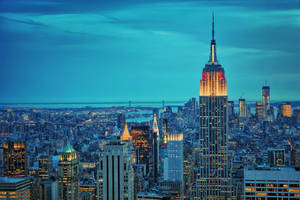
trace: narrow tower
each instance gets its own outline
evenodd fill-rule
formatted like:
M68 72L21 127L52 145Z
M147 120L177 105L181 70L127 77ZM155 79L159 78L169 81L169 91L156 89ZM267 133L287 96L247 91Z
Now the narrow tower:
M199 173L199 177L197 180L197 195L198 199L214 199L218 200L231 198L231 175L229 165L227 149L227 128L228 124L227 115L227 86L224 69L218 62L216 54L216 42L214 36L214 17L213 15L212 26L212 37L210 51L210 57L208 62L203 69L202 78L200 82L200 95L199 99L200 107L200 154Z
M60 200L79 200L80 198L80 190L79 192L80 185L79 180L80 182L79 163L79 159L76 152L70 144L69 142L64 149L59 155L58 172L58 195Z
M153 135L153 174L154 182L157 182L159 174L159 144L160 142L159 129L158 127L156 114L154 114L153 121L152 131Z

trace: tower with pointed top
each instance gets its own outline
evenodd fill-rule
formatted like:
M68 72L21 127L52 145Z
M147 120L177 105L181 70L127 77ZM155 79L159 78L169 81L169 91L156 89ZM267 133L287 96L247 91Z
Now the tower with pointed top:
M132 137L129 132L127 123L125 123L124 132L123 130L123 135L121 137L122 141L127 141L132 140Z
M218 62L216 54L216 42L214 36L214 14L212 20L212 37L210 49L210 57L208 62L203 69L202 78L200 81L200 95L199 99L200 109L200 155L199 172L197 180L197 189L196 196L200 199L207 199L211 200L214 199L219 200L231 198L231 177L227 149L227 129L228 125L227 116L227 82L225 76L224 68Z
M79 190L80 186L79 183L80 179L79 166L79 160L76 152L69 142L60 154L59 153L58 174L58 195L60 200L78 200L80 199Z
M158 127L156 114L154 114L153 121L152 131L153 137L153 157L152 155L153 161L153 174L154 182L157 182L159 174L159 144L160 142L159 129Z

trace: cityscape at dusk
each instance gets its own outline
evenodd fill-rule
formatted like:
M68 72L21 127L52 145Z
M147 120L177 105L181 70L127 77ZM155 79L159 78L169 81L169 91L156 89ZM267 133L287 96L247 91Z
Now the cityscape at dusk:
M0 69L1 73L0 90L0 200L215 200L300 200L300 59L300 0L262 0L245 1L239 0L142 0L92 0L88 1L74 0L1 0L0 5Z

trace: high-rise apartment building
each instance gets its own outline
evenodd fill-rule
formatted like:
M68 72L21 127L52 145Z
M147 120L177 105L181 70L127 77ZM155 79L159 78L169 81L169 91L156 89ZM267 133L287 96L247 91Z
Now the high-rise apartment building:
M26 177L28 174L28 160L27 156L26 143L23 141L6 141L3 146L4 170L4 176L13 177Z
M216 42L214 38L214 21L213 19L212 28L212 37L210 51L210 56L208 64L206 64L202 74L202 78L200 82L200 141L200 153L199 176L197 180L197 199L217 199L219 200L231 198L231 173L228 156L227 147L227 130L228 126L227 111L227 81L226 81L224 69L217 59L216 52Z
M59 154L58 173L58 195L60 200L79 200L80 198L80 180L79 163L79 159L76 152L72 146L68 143L61 153Z
M104 149L100 156L98 173L97 190L97 195L99 200L134 200L134 182L133 169L131 161L131 157L128 152L128 149L126 144L120 141L112 141L104 146Z

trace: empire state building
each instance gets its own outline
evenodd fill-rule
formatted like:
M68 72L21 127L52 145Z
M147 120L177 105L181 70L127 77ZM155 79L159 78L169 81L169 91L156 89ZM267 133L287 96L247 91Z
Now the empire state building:
M205 66L202 73L202 78L200 81L200 95L199 99L200 109L200 155L199 172L197 180L197 189L196 196L200 199L214 200L231 199L231 173L227 150L227 129L228 125L227 112L227 81L226 81L224 69L217 59L216 50L216 42L214 38L214 17L213 15L212 30L212 38L210 48L210 57L208 62Z

